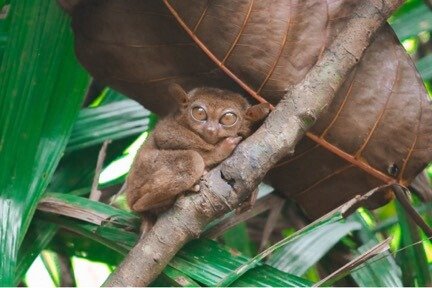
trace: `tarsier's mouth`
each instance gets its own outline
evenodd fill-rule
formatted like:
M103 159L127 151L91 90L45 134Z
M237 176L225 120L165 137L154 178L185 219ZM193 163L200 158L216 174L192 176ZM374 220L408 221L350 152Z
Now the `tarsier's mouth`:
M218 143L224 139L225 138L221 138L217 136L214 136L214 137L202 135L202 138L208 143L214 145Z

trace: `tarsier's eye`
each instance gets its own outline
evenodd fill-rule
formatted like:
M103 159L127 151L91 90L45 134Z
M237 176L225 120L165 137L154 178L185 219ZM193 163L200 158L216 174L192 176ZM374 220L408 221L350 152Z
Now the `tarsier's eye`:
M219 122L223 125L226 126L230 126L234 125L237 121L237 115L232 112L227 112L221 117Z
M192 112L191 113L193 118L198 121L203 121L207 120L207 114L204 108L200 106L197 106L192 108Z

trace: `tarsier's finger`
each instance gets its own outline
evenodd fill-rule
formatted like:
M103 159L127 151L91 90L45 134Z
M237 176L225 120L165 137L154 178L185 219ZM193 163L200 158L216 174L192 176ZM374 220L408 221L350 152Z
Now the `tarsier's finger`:
M235 144L235 145L239 143L243 138L240 136L236 137L229 137L224 140L231 144Z
M200 186L201 185L198 184L194 185L191 189L192 192L199 192L200 188Z

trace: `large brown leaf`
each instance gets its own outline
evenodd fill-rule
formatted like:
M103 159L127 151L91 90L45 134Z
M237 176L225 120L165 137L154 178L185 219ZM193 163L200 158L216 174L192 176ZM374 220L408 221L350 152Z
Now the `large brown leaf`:
M277 104L289 87L300 82L317 61L324 49L330 45L350 14L356 0L300 0L296 1L280 0L168 0L164 1L144 0L87 0L72 11L73 27L76 37L76 51L81 62L97 79L135 99L148 108L160 114L166 113L171 107L166 91L167 83L176 82L187 88L203 85L216 86L245 92L258 99ZM363 58L345 81L336 98L305 139L299 144L295 155L283 161L270 171L268 179L275 188L297 201L310 217L317 217L358 194L363 194L373 187L393 181L408 184L432 158L431 135L432 112L423 84L410 60L389 27L384 27L367 50Z

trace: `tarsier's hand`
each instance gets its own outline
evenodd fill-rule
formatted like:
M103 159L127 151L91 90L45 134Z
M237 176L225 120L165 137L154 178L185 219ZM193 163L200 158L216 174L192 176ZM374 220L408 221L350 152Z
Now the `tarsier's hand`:
M216 148L222 157L222 155L224 156L223 159L227 158L233 151L235 149L242 139L242 137L228 137L221 141Z
M205 163L206 169L210 169L214 166L218 164L231 155L232 152L242 139L242 137L227 137L216 145L213 150L210 151L202 154Z
M208 168L221 162L232 154L233 151L243 138L241 137L227 137L219 143L216 146L211 152L203 155L203 158L207 168ZM200 188L197 182L190 190L194 192L198 192ZM202 176L207 175L207 169L205 169Z

